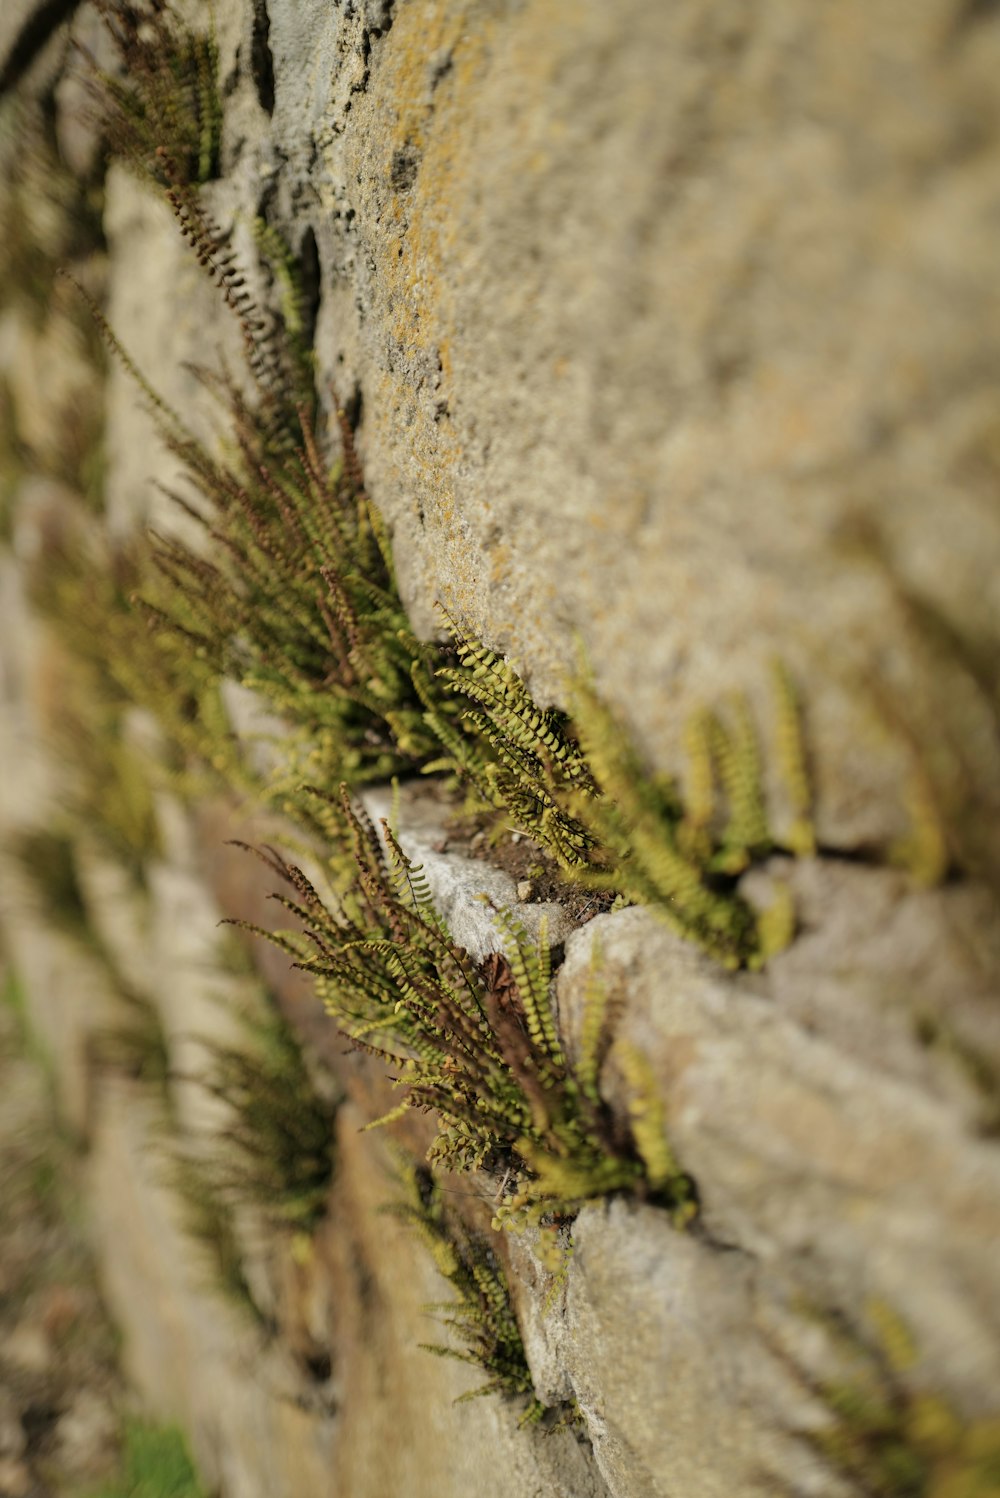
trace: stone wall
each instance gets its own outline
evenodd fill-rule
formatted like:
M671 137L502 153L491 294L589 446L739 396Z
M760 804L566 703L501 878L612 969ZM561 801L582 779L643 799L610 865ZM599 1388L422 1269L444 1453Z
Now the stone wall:
M138 893L93 846L76 853L99 959L45 924L11 856L2 863L3 943L26 984L66 1114L81 1135L106 1294L123 1329L126 1369L151 1407L186 1424L206 1478L228 1498L286 1494L653 1498L917 1492L951 1497L948 1463L998 1415L1000 1242L997 643L1000 326L995 241L1000 195L1000 21L993 7L946 0L831 6L776 0L759 7L541 0L219 0L215 7L225 105L222 176L202 192L239 250L262 214L314 271L316 372L326 415L349 405L369 491L389 525L404 601L421 636L441 631L437 604L521 668L537 700L568 706L581 655L653 770L685 774L684 731L694 712L746 694L773 763L775 658L801 685L815 793L816 854L774 858L743 884L792 889L798 935L761 973L728 973L641 908L553 921L560 1025L574 1047L596 939L619 1028L652 1065L673 1149L698 1184L700 1215L684 1233L661 1208L621 1198L587 1205L572 1225L573 1254L555 1277L532 1234L499 1239L538 1397L578 1407L575 1427L540 1436L497 1397L456 1405L478 1375L418 1348L436 1337L420 1308L444 1296L429 1259L379 1207L393 1194L381 1135L361 1133L385 1090L368 1069L345 1059L331 1025L282 957L257 953L264 977L305 1042L316 1085L341 1095L329 1211L309 1245L242 1224L259 1323L217 1298L163 1166L165 1134L198 1144L219 1126L196 1086L174 1082L170 1123L142 1080L110 1072L94 1054L125 987L160 1017L174 1074L190 1078L206 1063L192 1036L228 1033L217 995L252 1003L258 980L233 976L215 926L223 913L257 919L268 886L222 846L248 828L224 805L192 809L158 792L159 843ZM54 815L62 774L47 751L59 652L28 599L24 577L75 482L45 449L65 443L61 414L91 385L104 393L104 513L112 534L178 523L161 490L177 477L124 370L95 371L60 303L42 327L8 296L0 318L5 407L17 432L0 581L3 840ZM155 196L115 163L101 186L104 300L114 331L166 398L210 442L216 417L190 366L240 360L237 332ZM476 893L518 903L509 875L447 849L446 808L431 789L405 788L399 830L463 943L478 954L495 943ZM835 1415L830 1388L871 1377L894 1412L887 1436L923 1462L922 1486L864 1485L835 1447L864 1439ZM53 97L63 158L96 181L96 138L58 33L19 88ZM899 851L929 817L944 848L935 870ZM623 1117L630 1090L612 1067L604 1086ZM890 1326L906 1327L912 1358L889 1356ZM84 6L72 27L98 49L100 31Z

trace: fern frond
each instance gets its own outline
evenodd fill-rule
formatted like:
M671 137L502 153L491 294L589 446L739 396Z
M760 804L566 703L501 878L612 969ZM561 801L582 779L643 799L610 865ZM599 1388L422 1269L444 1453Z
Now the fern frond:
M816 841L813 819L813 798L805 747L800 696L787 667L778 659L772 665L776 706L775 737L778 771L793 820L783 838L784 845L797 856L810 856L815 853Z
M389 876L399 898L409 905L410 909L427 924L436 927L444 937L448 936L447 930L437 911L422 865L414 865L403 851L393 833L387 820L383 819L381 823L386 846L388 850Z
M655 1192L666 1192L684 1180L667 1139L663 1106L652 1070L647 1059L637 1047L621 1039L614 1044L614 1055L629 1087L629 1109L633 1135L651 1187Z
M707 722L710 747L728 803L729 819L722 836L722 846L712 860L713 866L729 874L739 873L747 867L754 853L770 848L771 842L763 800L762 773L759 743L746 700L737 696L731 704L731 725L727 727L716 714L709 715Z
M595 939L592 944L583 997L579 1057L576 1068L576 1079L583 1095L595 1104L599 1102L598 1084L601 1068L609 1043L607 1020L609 1008L608 990L603 978L599 940Z
M435 1316L452 1335L454 1342L418 1344L434 1356L453 1359L481 1369L487 1376L487 1383L460 1396L457 1403L492 1394L528 1401L523 1420L538 1421L546 1412L536 1399L522 1341L502 1267L487 1239L464 1224L446 1205L440 1187L429 1172L398 1155L396 1177L405 1197L386 1208L414 1230L431 1253L438 1271L449 1284L456 1298L452 1302L425 1304L424 1311Z
M535 1049L558 1070L565 1070L565 1061L555 1025L550 994L550 962L546 919L541 920L537 942L532 942L525 928L509 908L494 905L487 899L495 923L506 940L506 952L518 991L525 1020Z

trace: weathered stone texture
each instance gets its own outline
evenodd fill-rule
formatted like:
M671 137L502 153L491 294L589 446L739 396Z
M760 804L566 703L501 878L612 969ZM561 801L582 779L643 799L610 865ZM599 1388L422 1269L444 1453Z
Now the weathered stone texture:
M973 654L996 646L996 441L1000 316L990 229L1000 199L995 68L1000 60L998 24L945 0L870 9L774 4L751 16L685 4L467 6L452 0L385 8L269 4L267 34L235 0L220 15L227 102L226 181L208 193L217 216L242 234L258 212L283 228L296 248L313 235L321 268L317 354L321 381L362 406L359 438L370 490L392 527L406 604L421 631L438 629L437 602L525 667L535 691L566 703L580 639L600 685L654 763L676 767L686 715L735 688L749 689L765 734L773 723L768 667L780 655L803 687L818 781L820 836L844 848L888 842L906 830L905 780L939 737L954 738L970 765L964 799L990 798L1000 770L966 660L935 671L908 600L914 594L943 616ZM169 248L139 251L134 215L116 189L108 229L122 266L112 311L139 355L154 348L172 401L205 420L204 398L180 365L214 357L207 330L227 327ZM137 494L139 441L115 440L122 492ZM264 109L257 59L274 77L273 110Z
M543 928L550 947L560 946L572 928L572 922L564 908L556 902L519 902L516 882L508 873L487 863L444 851L447 847L442 821L448 810L420 785L409 785L400 800L400 826L404 831L407 856L422 869L426 881L455 941L479 961L490 951L504 951L505 943L490 914L490 907L512 910L523 928L534 941L538 939ZM363 803L376 824L392 815L392 794L381 789L365 793Z
M897 586L918 591L968 634L996 638L996 436L1000 324L993 228L999 198L996 18L943 0L873 7L772 4L752 12L687 3L469 5L397 4L387 34L367 31L362 12L270 5L277 96L271 129L287 155L279 201L318 237L324 274L318 358L344 398L357 385L364 399L361 441L371 489L393 526L406 599L422 629L435 629L435 599L526 665L534 688L565 700L564 677L579 633L604 689L655 761L671 761L684 712L734 686L758 688L769 655L785 655L804 684L815 730L824 836L845 845L899 831L898 777L908 758L904 741L885 734L886 702L931 691L899 606Z
M344 1433L335 1468L334 1491L372 1495L402 1492L420 1495L483 1493L484 1498L532 1498L538 1491L556 1498L606 1498L606 1490L588 1458L586 1447L565 1431L542 1441L517 1428L510 1409L491 1399L456 1405L451 1401L483 1384L482 1371L430 1356L415 1344L448 1340L426 1308L450 1297L415 1237L379 1211L394 1193L382 1152L357 1133L366 1119L347 1107L338 1126L339 1181L334 1190L330 1237L337 1236L333 1274L333 1346Z
M648 1398L622 1407L613 1422L617 1441L634 1453L647 1448L653 1492L668 1492L675 1472L686 1471L685 1493L770 1491L761 1465L768 1443L793 1429L795 1403L774 1359L774 1332L792 1307L839 1308L850 1321L870 1302L891 1303L916 1334L924 1380L951 1390L970 1416L984 1416L1000 1373L996 1247L1000 1176L995 1141L969 1132L978 1099L947 1056L927 1054L914 1031L911 1011L888 1017L850 982L851 961L878 970L864 944L878 941L879 890L871 889L868 933L855 927L853 949L835 978L843 1005L822 1003L833 953L817 940L776 959L766 977L727 978L639 910L598 918L570 939L559 985L563 1023L574 1034L595 941L606 991L624 1006L617 1036L639 1047L663 1083L671 1144L701 1186L702 1230L680 1242L661 1215L620 1207L584 1211L573 1233L580 1250L570 1265L564 1327L533 1323L542 1344L556 1337L562 1369L588 1409L619 1405L631 1384L624 1372L643 1321L664 1314L668 1323L645 1360ZM628 1095L611 1054L605 1086L624 1110ZM697 1481L698 1460L709 1428L725 1432ZM909 1004L931 1003L933 984L914 974ZM594 1398L594 1366L616 1370ZM631 1468L619 1466L622 1493L630 1492ZM645 1436L652 1406L660 1444ZM836 915L836 890L827 883L824 892Z
M395 0L226 0L215 7L227 104L223 180L204 189L213 213L245 252L258 213L319 257L319 380L355 409L368 489L390 524L407 606L423 634L438 629L437 603L523 665L538 696L566 703L578 645L652 764L674 767L690 711L745 687L773 750L768 663L782 657L803 689L823 841L856 856L774 861L743 884L766 904L776 880L790 882L801 927L791 948L760 974L725 975L645 911L617 912L580 931L551 909L549 939L567 946L558 992L566 1038L576 1036L594 936L619 1032L650 1060L674 1151L700 1187L700 1222L681 1235L658 1207L620 1201L583 1210L561 1287L523 1239L503 1240L538 1394L578 1402L593 1453L566 1432L540 1443L492 1401L452 1406L477 1376L414 1346L438 1335L419 1309L443 1293L416 1244L376 1210L393 1192L360 1102L370 1085L356 1056L330 1084L331 1026L275 953L259 958L329 1085L346 1086L330 1214L304 1264L266 1244L250 1270L263 1300L287 1319L277 1348L207 1298L143 1129L146 1102L121 1083L93 1093L86 1034L103 1010L98 976L36 923L8 866L0 870L6 924L71 1117L94 1130L91 1174L111 1299L126 1328L129 1369L153 1403L191 1428L206 1474L234 1498L289 1492L496 1498L719 1498L789 1489L808 1498L843 1498L850 1490L800 1439L831 1417L806 1384L829 1350L808 1308L861 1326L869 1301L891 1302L916 1334L920 1379L970 1420L990 1414L1000 1385L997 926L995 896L966 880L923 892L875 852L904 831L906 776L944 760L966 803L960 841L993 867L1000 757L987 696L999 619L1000 301L995 265L1000 192L1000 20L995 7L934 0L724 6L661 0ZM218 913L265 915L259 869L222 876L228 813L209 808L194 827L166 795L157 804L164 847L140 897L95 848L82 851L79 876L100 938L126 984L157 1007L177 1073L197 1076L205 1055L192 1036L229 1034L216 995L241 991L219 960ZM115 167L106 199L111 324L157 389L209 441L218 415L191 365L239 367L239 334L155 198ZM54 677L22 584L54 486L34 469L20 478L13 552L0 563L0 828L41 820L59 788L39 745ZM460 939L478 956L496 944L480 894L517 904L508 875L449 852L435 795L405 790L399 830ZM147 482L178 477L123 370L111 370L107 404L108 516L119 535L177 513ZM0 334L14 405L46 440L32 387L76 388L80 366L5 312ZM182 1126L196 1134L213 1123L197 1085L174 1085ZM331 1349L330 1387L307 1382L298 1343ZM611 1056L603 1082L624 1115L629 1091ZM543 907L522 902L519 912L535 930ZM80 102L64 88L64 122Z
M209 1483L221 1483L224 1491L262 1498L278 1492L324 1492L333 1438L333 1425L298 1404L299 1389L278 1348L266 1348L259 1330L218 1299L209 1268L182 1232L177 1199L167 1185L169 1166L166 1156L150 1144L158 1121L135 1090L120 1084L103 1090L90 1162L90 1198L110 1307L124 1329L125 1370L147 1402L164 1418L179 1419L189 1432L202 1471Z

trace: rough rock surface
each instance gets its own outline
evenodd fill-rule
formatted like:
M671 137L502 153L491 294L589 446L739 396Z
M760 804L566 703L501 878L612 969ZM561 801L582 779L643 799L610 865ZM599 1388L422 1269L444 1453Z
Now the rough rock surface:
M766 662L781 653L806 688L817 748L823 836L847 847L899 831L898 777L912 755L892 709L922 726L934 692L901 598L914 591L965 635L996 640L996 375L1000 330L991 227L1000 192L996 88L1000 32L994 12L945 0L871 9L776 2L741 17L699 3L467 5L458 0L396 4L381 22L364 8L270 3L274 111L232 149L283 162L275 193L286 218L316 236L322 273L318 360L343 397L362 396L361 445L371 489L393 526L406 599L420 628L434 631L436 599L524 665L536 690L562 699L578 634L605 690L655 762L673 761L685 712L734 688L751 688L766 723Z
M554 1278L529 1238L503 1240L537 1393L578 1402L583 1427L540 1441L500 1403L451 1404L478 1375L420 1352L421 1307L443 1293L415 1243L376 1210L391 1193L377 1136L360 1135L364 1081L280 955L258 960L312 1046L316 1074L346 1084L329 1215L307 1255L266 1243L251 1266L255 1293L282 1330L270 1339L211 1295L152 1145L148 1090L95 1074L90 1037L112 1008L106 962L163 1020L180 1133L211 1131L196 1036L228 1034L217 994L239 992L215 931L220 908L256 917L267 889L251 868L232 907L216 903L222 820L191 823L167 795L157 805L163 847L141 895L93 847L78 871L105 965L40 924L8 859L0 867L5 944L21 973L67 1117L92 1140L90 1183L109 1296L126 1334L126 1368L160 1414L181 1416L225 1498L320 1492L446 1498L711 1498L793 1491L805 1498L848 1498L853 1490L809 1445L832 1416L816 1393L832 1355L825 1315L863 1334L870 1305L890 1302L915 1336L919 1381L969 1421L993 1415L1000 1385L997 932L995 895L964 878L924 891L880 856L905 830L908 777L944 767L961 800L951 852L993 867L1000 758L995 732L1000 314L996 275L1000 22L996 6L945 0L869 5L770 0L752 12L690 0L518 0L221 0L215 5L226 107L223 178L205 193L241 251L261 214L315 267L318 376L355 414L368 488L390 524L405 600L421 633L438 629L437 602L523 666L538 697L566 702L580 638L598 683L654 765L675 767L688 713L744 688L773 751L769 661L784 658L803 691L823 856L756 871L746 888L790 882L800 925L793 945L762 974L726 976L645 912L623 911L575 932L551 910L550 939L567 947L558 993L568 1043L577 1035L595 940L619 1035L649 1060L675 1154L699 1185L700 1218L682 1234L657 1205L616 1201L580 1213L564 1275ZM23 580L55 493L35 387L78 389L76 355L5 309L0 319L4 390L32 451L18 453L16 521L0 564L0 831L38 824L58 801L60 783L43 749L55 674ZM158 390L207 441L219 416L191 366L239 361L236 331L155 199L115 167L105 197L111 323ZM477 894L517 904L514 879L450 852L435 800L404 794L399 836L424 868L456 935L480 956L497 937ZM177 477L123 372L107 378L107 504L117 533L177 516L149 482ZM79 96L61 89L61 138L88 163L93 141L72 132ZM630 1093L612 1050L603 1087L624 1116Z
M453 939L479 961L490 951L504 951L505 943L490 914L490 907L510 909L530 938L537 941L544 925L547 941L552 948L561 945L572 928L568 913L555 901L520 901L516 881L500 868L446 850L448 846L443 836L441 804L420 787L410 785L403 794L399 824L401 847L413 863L420 866L436 905L447 922ZM362 801L374 821L392 817L392 796L381 789L366 793Z
M842 947L836 881L810 870L805 877L821 884L827 931L773 961L766 976L726 978L642 910L599 917L569 939L559 987L563 1028L576 1034L596 942L602 981L621 1015L615 1038L640 1048L663 1087L669 1136L678 1159L700 1184L701 1222L686 1236L672 1231L662 1213L623 1205L585 1210L575 1226L563 1321L534 1314L532 1351L541 1377L567 1379L594 1427L595 1450L614 1493L631 1493L641 1471L651 1494L668 1493L676 1480L684 1493L769 1492L777 1460L786 1480L797 1462L767 1449L794 1432L797 1399L778 1350L794 1307L813 1306L857 1320L862 1306L890 1302L917 1337L924 1381L948 1390L969 1417L985 1416L1000 1373L996 1244L1000 1230L1000 1166L994 1138L979 1134L977 1090L948 1055L929 1053L912 1020L933 1001L934 974L912 973L904 1013L887 1014L832 961ZM894 874L873 874L848 959L872 981ZM604 1086L624 1111L628 1096L611 1051ZM707 1430L720 1431L710 1464L703 1459ZM842 1005L824 1003L824 987L835 980ZM645 1399L628 1397L641 1366ZM615 1371L598 1381L595 1368Z
M318 265L318 373L356 407L369 487L393 529L405 599L420 630L438 629L437 601L524 666L536 692L565 702L579 638L605 692L652 762L677 767L687 713L738 688L750 691L764 732L771 726L768 664L780 654L805 690L819 783L821 837L844 848L890 841L905 829L904 787L928 735L954 736L971 753L972 796L991 796L998 764L982 733L983 704L967 681L970 657L996 643L996 379L1000 326L990 227L1000 193L996 76L1000 30L994 13L945 0L860 12L775 2L753 18L709 14L700 0L670 6L636 0L612 13L599 4L329 6L229 3L218 16L227 91L226 180L209 191L217 216L241 232L261 213ZM112 307L127 341L205 361L205 296L168 250L140 253L121 203L109 217L113 250L132 266ZM966 645L946 686L929 663L914 598ZM114 445L135 503L136 452L121 431Z

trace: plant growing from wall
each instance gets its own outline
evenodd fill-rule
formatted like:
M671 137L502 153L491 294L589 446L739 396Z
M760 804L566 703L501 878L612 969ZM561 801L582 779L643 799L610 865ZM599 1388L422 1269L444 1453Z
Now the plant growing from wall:
M325 467L314 432L311 378L294 263L273 230L261 225L257 239L284 290L285 314L277 324L261 311L191 179L178 170L170 144L157 148L160 174L182 232L239 321L256 392L250 401L227 382L212 381L228 405L237 461L218 462L192 437L141 376L108 329L107 337L143 388L168 444L185 465L199 503L180 502L206 529L205 548L176 539L159 542L155 558L165 586L151 610L222 677L231 676L255 690L294 731L283 747L287 767L271 788L271 801L309 820L298 788L306 780L327 790L412 769L447 770L473 789L479 800L549 849L568 873L586 883L652 905L679 929L729 966L760 962L792 931L791 911L781 908L760 919L734 887L742 870L777 847L765 813L759 745L746 705L737 699L728 715L703 713L691 724L695 793L687 805L674 778L650 775L610 713L585 682L577 690L577 722L536 706L513 667L447 618L453 656L436 670L434 651L413 636L395 584L387 538L365 492L349 422L339 413L343 462L334 476ZM790 792L798 810L787 847L806 852L810 837L804 755L793 741L797 718L790 684L783 676L779 695Z
M92 941L86 906L77 871L73 839L66 831L53 828L24 829L13 841L12 851L43 913L54 926L75 939L90 945Z
M246 1273L233 1203L218 1190L211 1165L206 1161L205 1152L178 1142L170 1155L166 1170L166 1181L180 1203L182 1224L186 1234L202 1249L209 1285L267 1335L275 1329L259 1308Z
M126 723L132 707L142 707L159 723L166 766L178 787L192 792L203 787L209 774L229 787L256 792L255 776L237 749L223 701L219 673L191 639L164 625L155 606L140 611L131 601L136 589L155 586L149 548L142 540L112 548L96 528L81 524L61 524L48 537L31 575L33 601L50 622L66 654L62 691L52 725L56 740L65 746L71 810L94 830L122 860L139 873L143 860L157 851L158 839L151 793L158 771L150 756L134 746Z
M448 1343L420 1343L423 1348L435 1355L464 1362L483 1371L488 1376L485 1384L461 1396L458 1403L495 1393L525 1403L520 1424L538 1423L548 1412L545 1406L537 1399L502 1265L486 1237L469 1228L445 1203L444 1195L432 1172L399 1156L395 1173L401 1196L383 1209L410 1226L428 1250L440 1275L449 1283L455 1299L425 1307L451 1335Z
M311 364L294 331L300 326L293 265L274 232L261 227L258 240L274 261L274 275L285 287L286 316L275 324L262 314L193 189L183 184L167 192L183 232L240 323L254 386L248 397L230 381L202 374L229 414L231 459L217 460L190 432L145 379L95 305L91 308L109 346L138 385L168 447L181 461L194 495L172 497L204 533L204 545L177 537L157 538L152 551L156 578L137 590L138 601L162 644L170 634L196 671L219 682L228 677L250 688L290 726L282 745L288 768L270 790L270 798L287 811L303 810L295 795L304 779L334 786L343 778L358 783L417 766L436 750L410 672L415 658L430 662L435 652L415 639L398 596L385 532L363 489L347 416L338 410L343 463L332 470L322 456L314 430Z
M45 608L63 651L52 657L57 689L53 694L49 726L53 743L66 772L63 793L69 825L74 834L96 839L139 884L144 884L147 860L157 857L161 846L155 811L152 767L128 731L132 702L115 676L114 651L124 648L113 611L104 611L109 599L102 599L106 574L96 584L75 562L80 589L73 587L61 565L44 569L36 592L45 594ZM126 658L131 664L137 652L131 650Z
M793 818L783 843L771 832L765 805L761 751L746 701L736 698L727 717L709 711L694 715L688 726L687 740L691 769L686 795L675 777L650 773L626 734L582 674L575 686L575 718L537 708L513 667L481 644L463 636L451 620L459 662L436 673L449 691L468 702L459 724L442 717L418 673L427 720L448 752L427 768L446 768L473 786L481 799L554 854L570 878L651 908L729 967L760 962L791 936L790 913L780 908L762 914L752 909L734 887L749 864L777 850L804 853L813 850L809 789L795 691L784 669L776 667L779 766Z
M323 1103L309 1079L300 1047L271 997L259 1012L244 1011L239 1017L246 1034L246 1045L225 1045L206 1041L211 1057L203 1086L226 1105L229 1121L214 1137L209 1171L216 1191L230 1200L254 1204L274 1225L311 1233L326 1210L333 1167L331 1148L336 1107Z
M180 540L160 541L154 557L169 600L160 617L165 625L173 624L217 671L252 689L292 727L288 773L272 793L277 800L306 780L328 786L382 778L427 759L433 748L410 679L410 664L422 651L412 635L394 587L384 535L365 495L348 479L349 464L331 478L307 429L300 449L276 455L248 407L240 405L235 433L242 459L239 472L201 458L192 474L205 508L196 513L216 546L215 557L203 556Z
M651 1194L684 1219L694 1211L693 1185L674 1162L664 1137L653 1143L651 1129L640 1129L625 1137L596 1091L597 1058L605 1046L601 1016L589 1017L590 1049L578 1075L569 1065L557 1033L550 991L549 957L544 931L535 945L509 911L493 912L508 953L479 966L453 940L432 902L426 884L383 821L384 846L365 814L354 807L344 786L340 805L357 868L357 888L330 907L302 872L272 850L259 855L294 893L274 897L303 927L303 932L270 936L315 978L317 991L349 1041L385 1062L404 1096L391 1118L412 1107L435 1116L439 1129L428 1158L454 1170L487 1169L505 1175L507 1183L497 1220L517 1225L575 1211L582 1201L619 1189Z
M686 787L675 777L650 773L615 717L583 679L576 686L576 725L600 794L577 804L597 844L606 850L605 861L577 876L593 887L612 890L635 903L644 904L728 967L757 966L792 939L794 919L788 899L780 895L769 910L756 911L741 894L736 881L749 866L775 852L805 853L812 850L809 791L796 703L787 674L777 668L779 764L793 816L787 841L779 839L770 828L763 787L763 766L759 740L745 699L735 698L727 715L701 711L688 720L686 737L690 768Z
M94 87L110 151L144 177L163 184L166 179L161 160L168 155L174 176L184 184L203 184L218 175L221 143L222 107L217 80L218 51L213 32L201 32L188 27L168 0L93 0L118 54L120 73L95 72Z
M169 1046L160 1016L153 1001L128 990L121 982L115 982L116 993L120 1014L118 1021L95 1032L91 1039L88 1055L100 1066L109 1068L152 1090L160 1105L165 1119L172 1125L175 1121L172 1093L170 1087L170 1061Z
M0 250L0 307L15 307L26 314L37 330L52 316L58 267L86 260L103 242L100 218L101 196L94 184L79 181L67 168L59 152L54 115L39 102L19 97L4 100L0 115L0 151L4 232ZM79 324L80 333L91 331L84 322Z
M964 1421L944 1399L920 1389L918 1348L907 1326L888 1304L876 1300L868 1305L864 1332L822 1316L817 1318L828 1332L839 1368L836 1374L811 1375L794 1365L795 1376L810 1390L827 1414L826 1423L806 1435L807 1442L840 1477L871 1498L994 1498L1000 1490L1000 1416Z
M537 708L523 682L507 661L462 632L452 617L442 610L457 656L457 663L437 670L434 683L426 675L423 662L414 662L414 677L424 705L426 721L443 752L424 771L446 770L472 787L483 804L511 819L570 870L586 864L598 841L567 807L572 795L588 798L598 794L592 775L564 714ZM441 687L461 701L460 717L442 711Z

